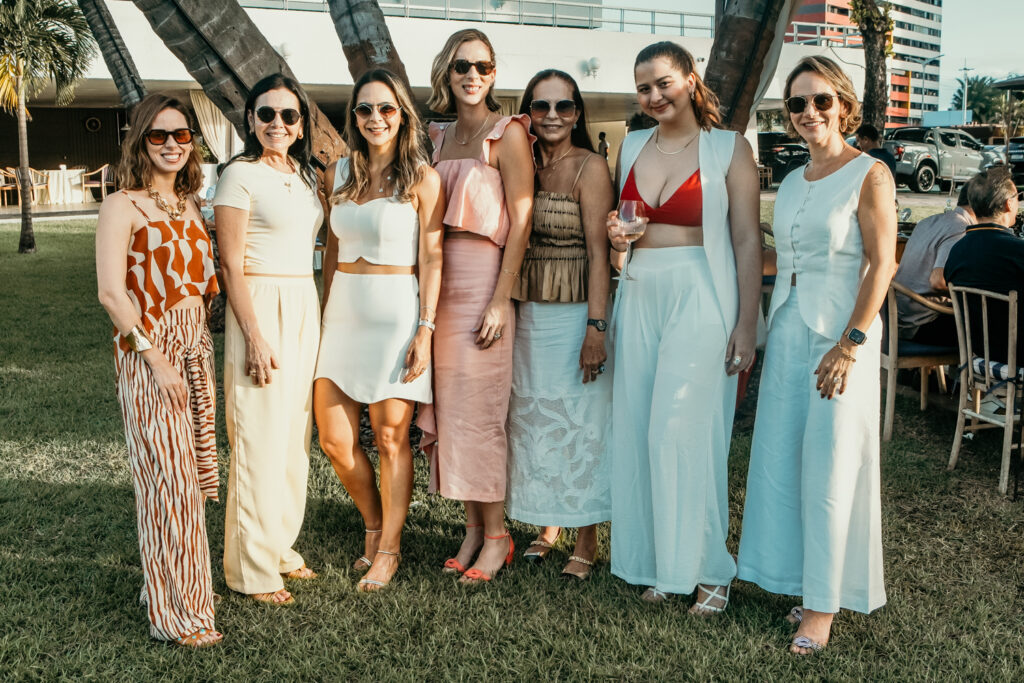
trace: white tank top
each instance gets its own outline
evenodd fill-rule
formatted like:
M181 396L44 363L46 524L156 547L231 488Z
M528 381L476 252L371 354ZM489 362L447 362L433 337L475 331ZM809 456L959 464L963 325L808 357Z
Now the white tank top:
M398 201L395 196L373 199L360 204L350 201L342 201L332 207L330 215L330 226L339 243L338 263L350 263L362 258L371 264L397 266L416 266L418 262L418 239L419 225L418 214L411 203ZM348 174L348 158L341 158L337 164L333 191L337 190L344 182Z

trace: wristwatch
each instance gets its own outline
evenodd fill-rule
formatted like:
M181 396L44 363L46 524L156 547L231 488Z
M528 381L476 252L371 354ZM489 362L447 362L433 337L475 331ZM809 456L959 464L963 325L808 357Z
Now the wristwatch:
M856 328L851 328L846 336L853 344L858 345L862 345L866 340L866 334L860 330Z
M605 332L608 326L606 321L603 319L587 319L587 326L593 326L597 331L601 332Z

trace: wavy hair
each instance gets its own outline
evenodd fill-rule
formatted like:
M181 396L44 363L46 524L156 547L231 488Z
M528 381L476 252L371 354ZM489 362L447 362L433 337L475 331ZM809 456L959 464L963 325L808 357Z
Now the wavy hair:
M719 109L719 100L716 94L708 88L696 70L693 55L686 49L674 42L668 41L663 41L649 45L642 49L635 58L634 69L641 64L657 58L665 58L685 76L693 74L695 81L695 87L691 104L696 118L700 127L705 130L720 127L722 118Z
M180 99L157 93L145 97L132 110L129 129L122 144L121 157L115 172L117 188L129 190L144 189L152 183L153 165L148 152L146 137L156 117L166 109L172 109L181 113L190 129L195 129L195 123L190 109ZM185 164L176 174L173 191L181 197L195 194L201 189L203 181L200 153L193 142L181 146L189 151Z
M846 136L858 129L862 121L860 104L852 81L836 62L825 56L808 56L800 60L786 78L783 99L784 103L790 96L792 84L796 77L804 73L813 73L819 76L835 89L841 103L846 105L845 116L840 106L839 127L841 135ZM786 131L794 139L799 137L786 107Z
M398 131L395 157L391 164L394 191L400 202L411 202L413 189L422 179L425 167L429 163L423 140L423 125L416 111L414 102L404 83L393 73L384 69L374 69L363 74L354 85L346 114L345 140L350 149L348 177L330 196L331 205L346 200L355 200L364 195L370 185L369 158L369 144L358 127L354 109L358 103L359 92L368 83L382 83L392 91L400 110L401 124Z
M545 69L534 75L528 83L524 91L520 104L519 113L530 116L530 106L533 99L533 91L539 83L552 78L557 78L569 85L572 91L572 99L576 105L576 109L579 114L577 124L571 131L570 140L572 145L585 149L591 152L596 152L587 126L585 105L577 83L568 73L555 69ZM539 169L540 163L540 154L539 145L534 145L535 158Z
M302 135L289 147L288 154L297 162L299 174L303 181L315 192L317 185L317 179L311 163L312 155L312 138L309 100L300 84L292 78L280 73L275 73L263 78L252 87L246 100L244 114L246 133L242 151L230 160L228 164L240 161L258 162L263 153L263 145L259 142L254 129L249 123L250 115L255 117L255 104L259 96L271 90L283 88L293 93L298 100L301 117L301 127Z
M457 51L463 43L477 41L484 43L490 54L491 62L496 62L496 55L490 40L483 32L476 29L465 29L456 32L451 35L433 61L430 74L431 90L431 95L427 102L427 106L430 110L444 114L449 114L455 112L455 106L450 86L450 70ZM500 111L500 105L493 97L493 83L485 98L487 108L491 111Z

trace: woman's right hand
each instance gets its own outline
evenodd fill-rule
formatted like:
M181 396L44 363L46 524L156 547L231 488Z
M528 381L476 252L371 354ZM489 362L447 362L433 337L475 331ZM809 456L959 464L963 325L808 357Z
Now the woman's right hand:
M148 365L158 389L158 394L163 405L169 410L176 412L185 412L188 407L188 388L183 378L179 372L166 358L160 351L154 348L144 352L143 357Z
M629 242L620 231L617 211L613 210L608 213L606 224L609 240L612 246L612 249L618 252L625 252L628 246Z
M279 369L279 363L274 352L258 332L253 332L246 341L246 359L245 368L246 374L252 378L253 384L261 387L271 383L271 369Z

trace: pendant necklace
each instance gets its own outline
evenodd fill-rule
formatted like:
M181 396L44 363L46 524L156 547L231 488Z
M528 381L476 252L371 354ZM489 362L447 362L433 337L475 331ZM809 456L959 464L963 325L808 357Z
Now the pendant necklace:
M566 157L572 152L574 148L570 145L569 149L554 160L549 162L542 167L541 166L541 170L546 170L551 168L560 161Z
M161 210L168 214L171 220L180 220L186 209L186 197L179 198L176 208L172 207L149 183L146 188L149 195Z
M457 133L458 131L458 122L456 121L453 127L453 138L456 143L464 146L476 138L483 130L490 118L490 112L485 117L483 122L472 136L464 140L459 140Z
M660 136L660 126L655 135L655 146L658 151L666 155L675 155L680 153L687 149L692 142L699 136L700 130L699 130L679 149L675 151L669 152L661 148L659 144Z

